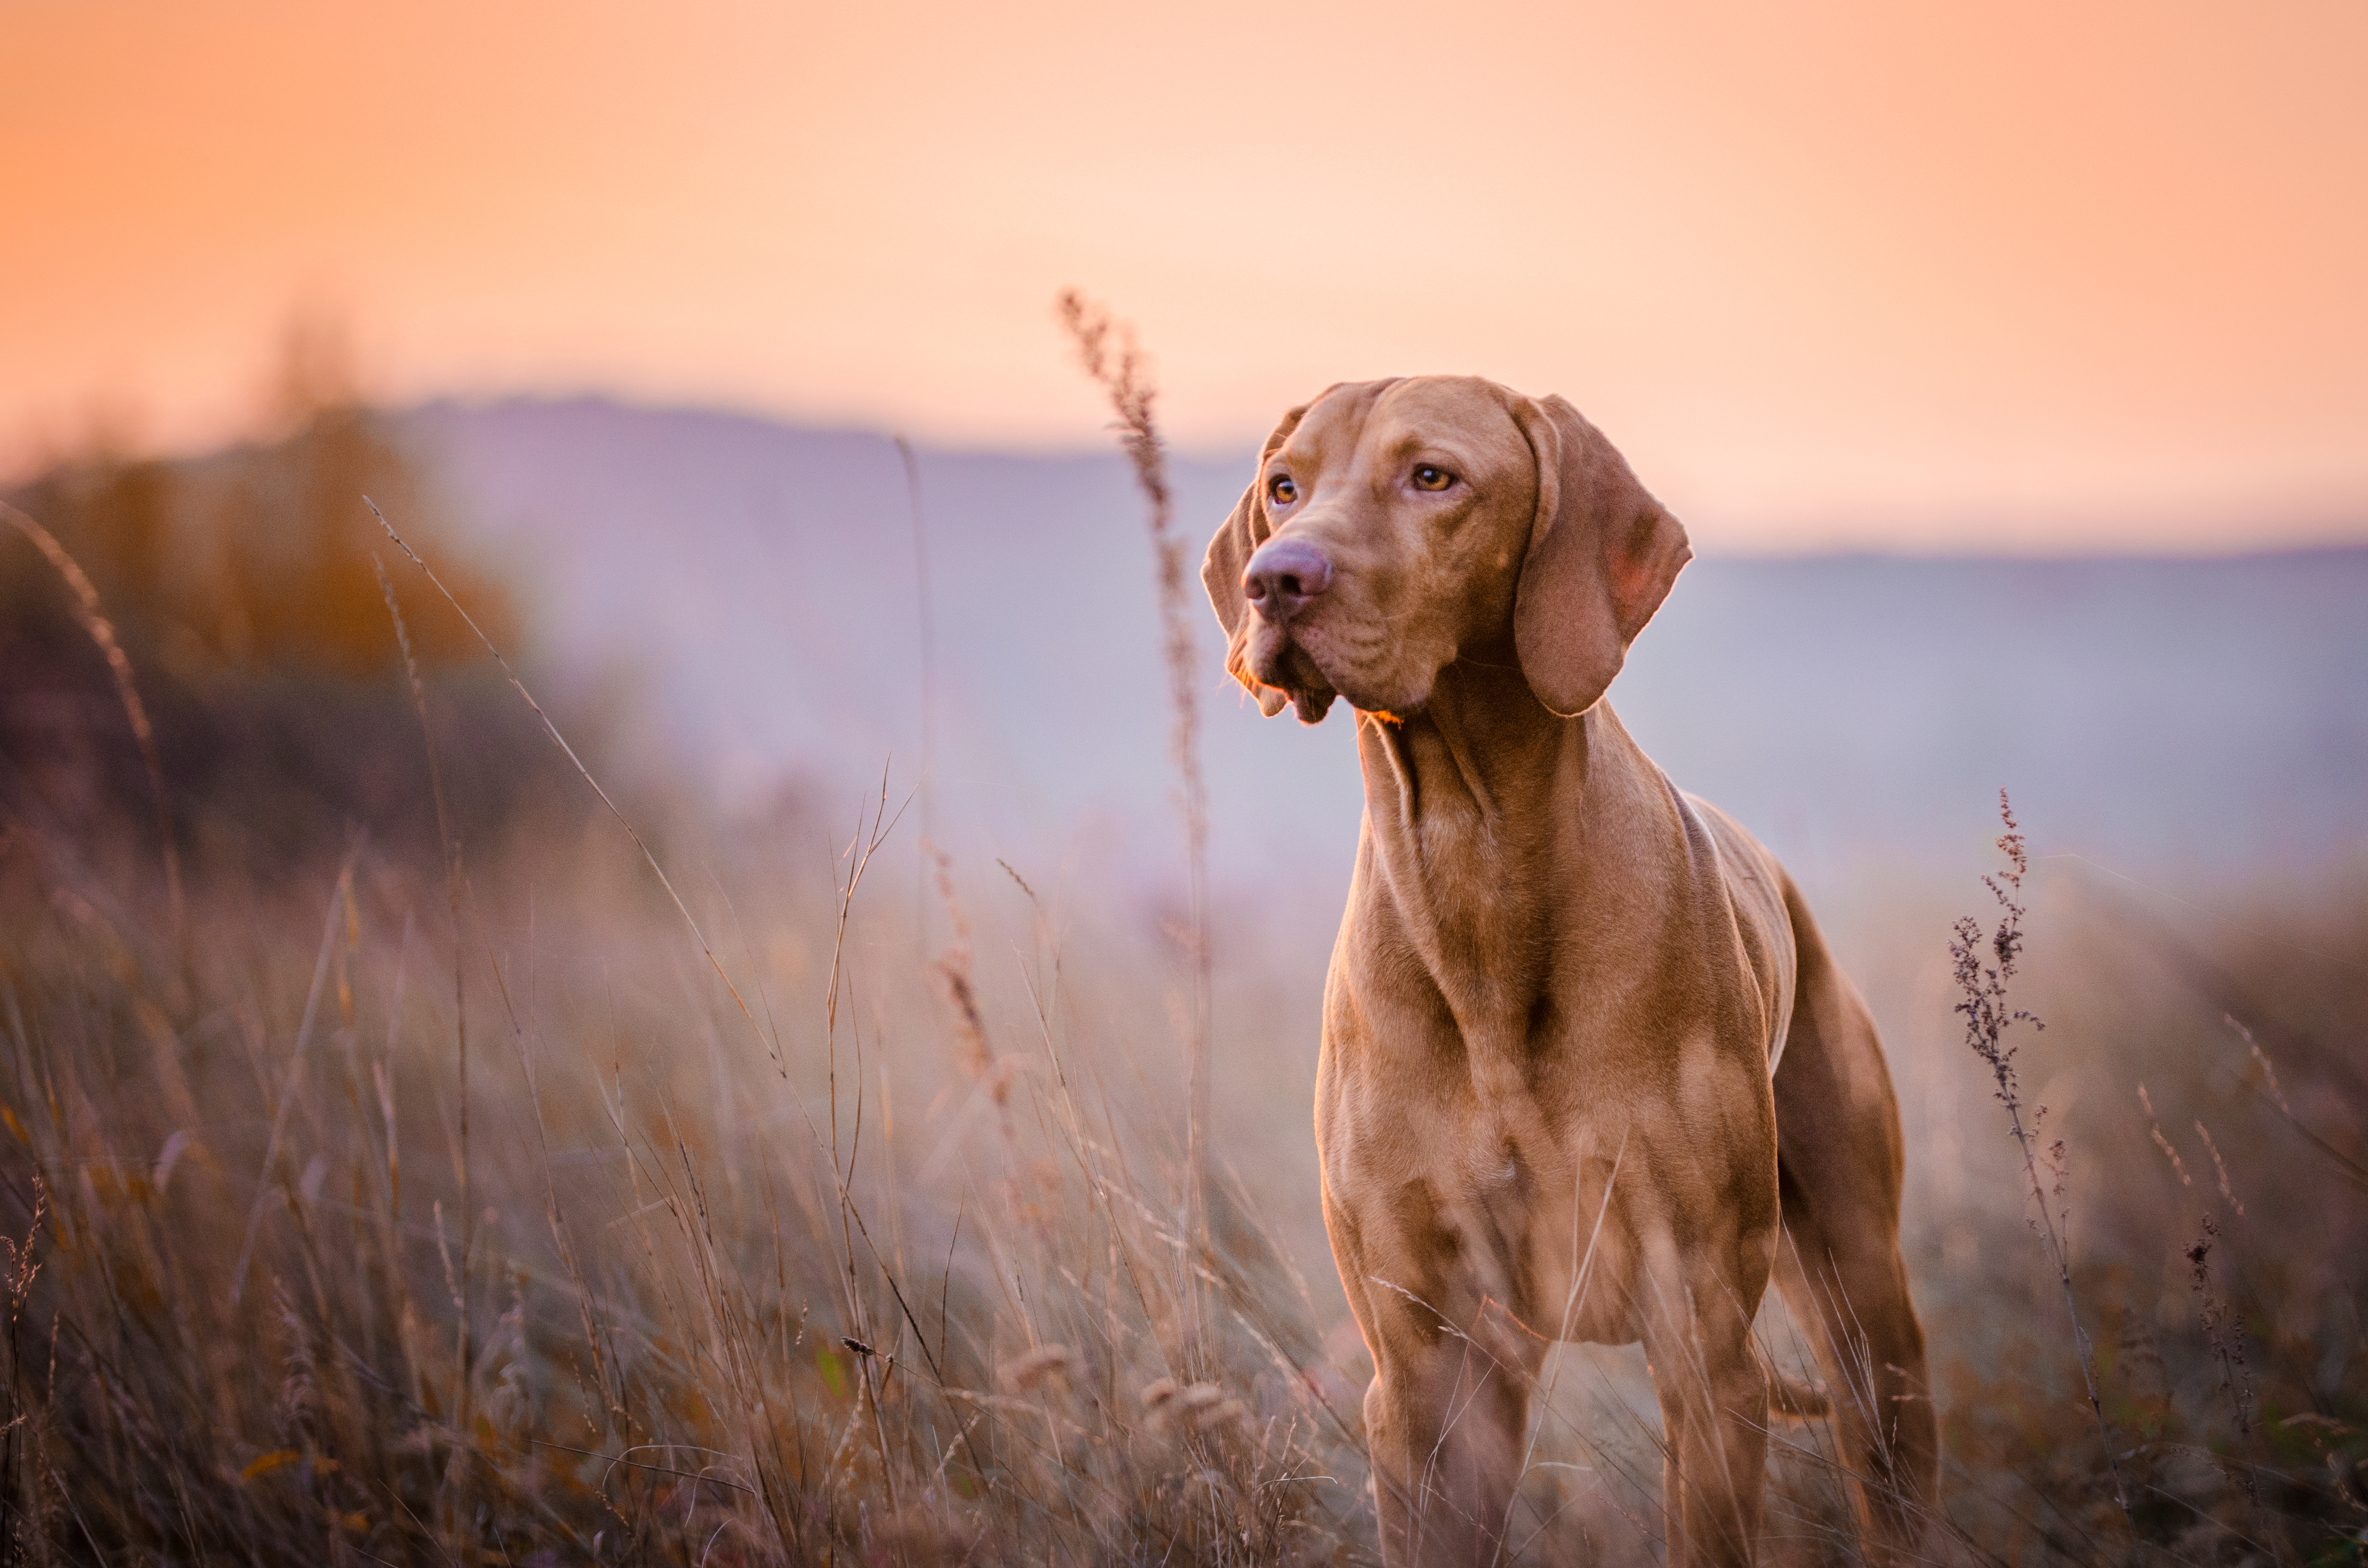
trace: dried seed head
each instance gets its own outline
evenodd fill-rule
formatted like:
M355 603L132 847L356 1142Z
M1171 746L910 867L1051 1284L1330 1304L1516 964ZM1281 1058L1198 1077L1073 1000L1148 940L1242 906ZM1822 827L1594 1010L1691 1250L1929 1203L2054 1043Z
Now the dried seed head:
M1049 1381L1065 1384L1073 1358L1066 1346L1049 1344L1033 1349L1007 1365L1002 1375L1008 1386L1017 1392L1028 1392Z
M1248 1420L1248 1408L1214 1383L1198 1382L1180 1387L1170 1380L1162 1379L1144 1388L1143 1397L1156 1427L1172 1424L1190 1433L1230 1429Z

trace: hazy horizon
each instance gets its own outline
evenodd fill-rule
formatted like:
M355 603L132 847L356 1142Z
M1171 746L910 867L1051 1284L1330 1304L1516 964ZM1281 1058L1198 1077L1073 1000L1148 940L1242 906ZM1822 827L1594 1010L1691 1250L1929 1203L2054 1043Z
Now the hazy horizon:
M1881 517L1839 517L1806 524L1790 536L1768 538L1723 527L1719 519L1685 519L1698 556L1737 561L1869 557L1922 561L2226 559L2368 550L2368 498L2359 504L2317 514L2296 512L2265 518L2259 537L2207 532L2149 539L2133 528L2108 529L2101 537L2084 530L2079 517L2037 512L2002 517L1967 517L1963 530L1934 538L1884 533ZM947 458L1061 461L1106 460L1114 449L1109 431L1052 443L921 438L882 424L802 417L723 401L638 395L596 388L571 391L518 391L434 395L378 411L399 422L449 412L491 414L508 409L578 407L740 422L760 428L890 441L904 437L916 449ZM1169 443L1168 459L1193 468L1247 475L1256 461L1257 444ZM201 457L211 447L193 447L167 456ZM2001 525L1987 536L1978 529Z
M2245 507L2232 508L2212 527L2150 537L2136 517L2100 519L2043 510L1966 517L1953 530L1937 535L1899 532L1879 515L1839 515L1803 523L1787 535L1736 528L1719 517L1685 518L1698 555L1741 561L1863 556L1930 561L2225 559L2368 549L2368 500L2339 508L2267 514L2248 519ZM578 407L744 423L757 428L890 441L905 437L916 449L945 457L1060 461L1102 460L1114 449L1107 430L1042 443L930 438L857 418L808 418L729 400L650 394L588 386L556 390L522 389L438 393L375 406L374 412L397 423L450 413L489 414L509 409ZM257 398L243 423L173 443L131 441L102 404L82 421L44 430L47 445L0 457L0 488L22 484L56 464L93 459L189 461L273 441L279 437L279 417ZM1255 460L1256 444L1169 443L1169 460L1201 469L1247 472ZM2248 520L2256 532L2235 531Z
M628 674L639 746L693 767L724 801L761 800L785 778L874 780L886 760L909 785L933 744L935 792L971 846L1024 862L1085 838L1130 880L1176 864L1151 555L1141 497L1114 450L1052 457L918 449L932 632L924 639L905 474L886 436L573 400L424 407L399 423L461 520L524 594L551 668ZM1845 881L1867 862L1978 859L1992 835L1996 790L2012 788L2038 844L2154 874L2279 874L2354 855L2368 756L2368 622L2344 612L2368 594L2368 548L2217 557L1700 553L1641 637L1609 696L1622 721L1679 783L1724 804L1805 872ZM1346 880L1361 801L1349 725L1260 719L1219 672L1214 619L1194 604L1216 870L1229 881L1289 863L1327 890ZM1194 551L1238 494L1244 464L1178 457L1170 466L1177 525ZM923 642L939 651L934 743L920 726ZM2219 744L2192 739L2209 712Z

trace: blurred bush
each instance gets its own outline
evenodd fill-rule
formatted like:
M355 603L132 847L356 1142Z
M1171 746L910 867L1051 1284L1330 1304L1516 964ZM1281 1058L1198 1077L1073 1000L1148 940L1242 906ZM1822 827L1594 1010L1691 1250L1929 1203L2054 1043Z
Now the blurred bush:
M243 855L297 859L359 822L427 832L424 751L374 554L383 559L430 696L464 836L480 836L557 801L548 791L564 779L465 623L388 541L362 498L374 499L507 655L518 659L524 621L512 586L467 551L429 475L360 401L334 333L301 328L288 339L271 415L273 438L186 460L133 460L95 441L5 497L48 528L92 581L151 711L176 834ZM16 528L0 528L0 810L83 836L105 824L146 820L146 779L120 702L61 575Z
M490 635L506 646L516 642L519 621L509 588L460 553L438 515L427 477L359 401L346 351L333 328L302 324L289 333L269 417L280 437L190 461L134 460L112 453L105 437L59 462L12 498L55 534L92 578L128 646L159 657L186 677L222 678L268 670L307 670L362 678L390 672L396 653L371 552L393 553L361 498L370 496L439 567L439 573ZM415 651L425 665L470 661L483 652L457 614L431 597L405 608ZM16 569L31 559L16 557L1 584L13 631L58 634L64 622L39 571Z

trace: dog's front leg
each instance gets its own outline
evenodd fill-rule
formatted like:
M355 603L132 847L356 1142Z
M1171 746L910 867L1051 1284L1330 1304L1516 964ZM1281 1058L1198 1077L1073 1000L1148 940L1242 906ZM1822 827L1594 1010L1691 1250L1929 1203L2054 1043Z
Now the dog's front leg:
M1403 1301L1397 1312L1383 1307L1376 1375L1366 1395L1365 1411L1385 1562L1432 1568L1488 1568L1508 1553L1503 1536L1519 1473L1534 1369L1518 1348L1480 1324L1449 1325L1423 1308Z
M1750 1336L1751 1308L1757 1308L1757 1290L1747 1308L1730 1278L1703 1278L1711 1271L1695 1267L1690 1286L1664 1288L1656 1293L1679 1298L1656 1303L1645 1341L1664 1426L1664 1503L1669 1568L1744 1568L1752 1562L1762 1517L1769 1403L1766 1379Z

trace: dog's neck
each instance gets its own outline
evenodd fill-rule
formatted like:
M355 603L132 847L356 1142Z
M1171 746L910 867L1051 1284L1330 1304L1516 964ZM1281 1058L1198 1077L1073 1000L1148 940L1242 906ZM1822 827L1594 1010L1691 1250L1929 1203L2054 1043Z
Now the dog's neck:
M1401 719L1360 712L1359 750L1367 800L1363 858L1383 885L1371 890L1409 916L1408 929L1464 927L1476 938L1483 931L1576 930L1587 921L1570 906L1590 904L1588 882L1620 869L1644 846L1681 833L1668 785L1602 702L1575 719L1557 716L1537 700L1516 665L1464 658L1442 670L1426 707ZM1565 911L1549 922L1549 903Z
M1601 705L1575 720L1556 716L1537 700L1516 665L1461 658L1441 671L1424 707L1406 718L1360 711L1360 754L1370 820L1394 848L1420 858L1448 846L1430 843L1443 826L1477 831L1481 843L1457 845L1458 854L1485 846L1496 856L1523 854L1522 824L1539 818L1534 807L1557 786L1583 785L1598 732L1610 714Z

